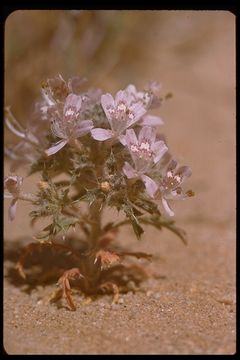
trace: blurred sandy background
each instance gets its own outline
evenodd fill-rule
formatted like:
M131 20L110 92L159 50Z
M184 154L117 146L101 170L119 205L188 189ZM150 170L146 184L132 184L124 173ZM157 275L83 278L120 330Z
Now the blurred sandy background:
M148 228L142 242L138 244L130 229L126 229L121 242L136 250L162 254L166 258L165 262L152 264L167 276L165 280L146 284L149 297L139 294L124 296L124 306L119 304L114 309L98 302L88 305L84 311L89 314L84 316L81 308L73 315L63 309L57 311L53 306L36 306L35 298L23 292L20 287L11 284L7 269L4 300L5 350L10 353L132 353L173 353L177 354L202 353L233 353L235 349L235 222L236 209L235 193L236 187L235 156L235 16L229 12L218 11L17 11L8 17L5 26L5 104L11 106L13 112L20 122L25 123L33 108L33 102L40 93L40 85L42 81L59 73L65 78L75 75L87 76L91 84L113 93L131 83L141 88L150 80L158 80L162 85L162 95L172 91L173 97L155 112L166 122L161 130L166 134L171 152L178 160L192 168L193 174L187 185L195 191L196 196L184 202L174 202L177 223L187 231L190 245L186 248L170 233L164 231L160 234ZM22 204L13 225L8 223L6 214L8 203L6 202L4 235L8 247L21 235L31 236L35 231L28 226L29 205ZM12 144L17 140L6 130L4 143ZM25 187L34 189L34 181L26 178ZM64 325L73 329L62 335ZM93 328L92 313L98 325ZM5 166L7 175L9 165L6 159ZM131 315L135 308L139 316ZM59 327L59 315L64 323ZM39 320L41 325L31 327ZM13 265L7 260L7 268ZM109 329L113 338L109 339ZM66 339L60 342L58 337ZM130 314L134 320L129 320ZM121 329L119 334L118 323Z

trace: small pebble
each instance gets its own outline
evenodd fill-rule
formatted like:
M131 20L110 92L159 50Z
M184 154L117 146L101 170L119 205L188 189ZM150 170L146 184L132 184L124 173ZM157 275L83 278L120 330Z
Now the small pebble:
M155 295L154 293L154 298L157 299L158 299L162 296L161 295L160 293L156 293Z

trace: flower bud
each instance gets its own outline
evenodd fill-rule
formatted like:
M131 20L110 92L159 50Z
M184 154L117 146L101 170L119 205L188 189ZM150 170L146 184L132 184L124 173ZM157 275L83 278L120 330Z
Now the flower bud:
M37 184L37 185L40 190L44 190L48 189L49 185L48 186L48 182L44 181L39 181Z
M101 191L105 192L103 193L108 193L111 189L111 187L109 183L110 182L105 181L101 183L100 182L100 187Z
M186 193L187 196L190 197L194 196L195 194L192 190L188 190Z
M16 197L17 196L18 196L21 190L21 187L23 182L23 178L20 176L15 175L11 175L4 178L4 188L12 195Z

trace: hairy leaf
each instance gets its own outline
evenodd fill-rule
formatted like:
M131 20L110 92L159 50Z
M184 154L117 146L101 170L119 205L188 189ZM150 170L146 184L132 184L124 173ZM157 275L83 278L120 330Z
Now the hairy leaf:
M103 193L98 189L95 189L91 190L86 190L86 192L83 196L79 198L79 201L84 201L88 202L90 206L91 206L96 199L100 197L101 198L105 197Z
M142 234L144 233L144 231L139 222L138 218L136 214L136 209L133 208L130 203L127 203L122 206L122 209L125 213L128 219L129 219L134 231L137 238L140 239Z
M141 223L146 224L148 224L153 226L160 230L164 227L168 229L174 233L182 240L185 245L187 245L187 242L186 235L185 231L179 228L174 225L174 221L170 220L164 220L159 216L152 216L148 218L145 217L140 219L139 219Z
M155 214L160 215L160 212L157 205L153 202L147 199L143 198L139 198L135 200L134 203L136 206L146 211L151 214Z

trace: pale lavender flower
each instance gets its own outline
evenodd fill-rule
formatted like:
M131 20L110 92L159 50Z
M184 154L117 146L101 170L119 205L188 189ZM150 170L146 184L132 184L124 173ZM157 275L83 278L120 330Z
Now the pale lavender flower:
M52 119L51 124L52 133L57 137L59 137L61 140L45 151L48 156L54 154L64 147L67 143L77 138L85 135L93 128L93 124L91 120L80 120L79 117L82 101L81 97L74 94L69 94L67 97L62 111L55 107L49 109L52 113L50 115Z
M140 101L147 110L151 101L151 97L149 93L144 91L137 91L137 90L135 86L136 85L130 84L126 87L125 91L126 90L127 91L131 99L131 102L138 102Z
M11 175L4 178L4 190L7 190L3 193L5 198L12 198L9 208L8 212L8 216L10 221L14 220L14 219L16 215L17 203L18 197L21 191L21 187L23 182L23 178L20 176L15 175Z
M149 84L147 91L137 91L136 87L135 86L131 84L127 86L126 90L131 98L132 103L138 102L140 101L146 110L156 107L156 101L157 97L155 94L159 88L160 87L158 83L154 82ZM142 126L156 126L161 125L163 124L163 120L159 117L154 115L145 115L140 119L141 120L137 123ZM154 106L151 105L153 104Z
M150 177L146 175L160 160L167 151L168 149L166 145L162 140L156 142L156 129L146 126L141 129L137 138L134 130L130 129L126 131L126 135L122 138L122 142L125 143L128 148L132 158L134 164L134 168L127 162L125 162L123 169L124 174L130 179L133 178L140 178L144 182L147 192L149 196L153 197L159 186Z
M122 135L125 130L140 120L142 116L147 112L143 105L141 101L132 102L132 96L129 96L129 92L121 90L116 93L115 100L111 94L105 94L101 96L101 104L106 115L108 121L110 125L111 129L96 128L91 130L91 133L94 139L102 141L112 138L117 138Z
M167 167L166 172L160 183L159 188L161 196L163 206L166 212L170 216L174 216L174 212L170 207L167 200L183 200L195 194L190 190L184 193L181 186L186 179L191 176L192 173L190 168L187 166L178 166L177 160L171 160Z
M132 84L128 85L126 89L129 93L131 97L133 102L140 101L142 102L144 106L147 110L150 109L158 107L161 103L161 99L158 95L159 92L161 87L159 83L155 81L151 81L153 82L149 82L145 91L137 91L136 87Z

